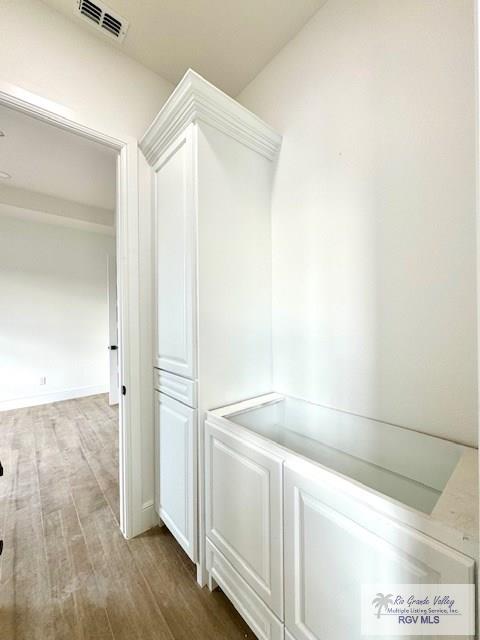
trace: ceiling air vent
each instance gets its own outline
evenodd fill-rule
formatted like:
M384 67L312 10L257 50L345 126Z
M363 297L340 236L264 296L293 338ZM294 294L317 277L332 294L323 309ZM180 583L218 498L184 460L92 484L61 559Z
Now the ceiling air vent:
M114 12L106 5L102 2L89 0L77 0L75 11L76 14L86 21L97 30L110 37L118 41L122 41L127 33L128 27L128 22L120 16Z

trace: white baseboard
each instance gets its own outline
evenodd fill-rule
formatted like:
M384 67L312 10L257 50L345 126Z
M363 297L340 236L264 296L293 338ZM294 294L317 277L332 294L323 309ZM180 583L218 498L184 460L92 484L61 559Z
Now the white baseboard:
M156 512L154 506L153 500L143 503L142 508L142 521L141 519L142 532L146 531L158 525L160 521L159 517Z
M106 393L108 392L108 385L96 385L77 388L69 389L27 397L17 398L9 400L0 400L0 411L3 411L47 404L55 402Z

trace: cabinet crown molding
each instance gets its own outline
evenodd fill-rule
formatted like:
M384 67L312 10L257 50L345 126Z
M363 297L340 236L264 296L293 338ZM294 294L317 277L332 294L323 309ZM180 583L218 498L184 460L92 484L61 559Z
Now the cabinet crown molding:
M141 140L139 146L150 164L154 164L175 138L190 124L197 121L202 121L232 137L270 160L275 159L281 144L281 136L254 114L189 68Z

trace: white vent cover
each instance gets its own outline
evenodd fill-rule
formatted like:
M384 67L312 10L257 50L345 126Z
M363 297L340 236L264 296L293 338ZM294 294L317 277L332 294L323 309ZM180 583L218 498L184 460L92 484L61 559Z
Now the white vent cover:
M117 14L102 2L89 0L77 0L76 6L74 11L78 15L92 26L104 34L117 41L123 41L128 29L129 24L126 20Z

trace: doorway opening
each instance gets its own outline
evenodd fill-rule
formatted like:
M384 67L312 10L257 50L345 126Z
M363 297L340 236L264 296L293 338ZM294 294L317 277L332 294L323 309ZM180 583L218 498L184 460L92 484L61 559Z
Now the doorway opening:
M26 505L46 516L51 509L52 493L43 490L55 483L64 494L70 491L72 503L79 499L72 487L72 475L83 466L91 471L91 491L96 488L120 525L119 462L119 404L116 219L116 179L118 151L107 146L46 123L9 107L0 105L0 288L5 305L0 318L1 351L0 368L0 415L2 459L7 478L23 477L30 486ZM38 484L38 496L33 488Z
M115 200L114 231L116 242L111 238L114 245L117 265L118 299L118 341L114 341L109 333L104 352L110 372L111 350L107 351L108 346L118 346L115 356L118 360L118 387L124 391L118 398L118 462L117 485L119 524L124 537L130 538L145 530L145 518L142 509L141 480L132 470L141 468L141 433L137 426L141 424L138 298L138 188L137 145L136 140L122 138L91 128L72 112L67 111L62 107L10 85L2 84L0 88L0 108L5 109L15 116L27 117L38 124L50 125L50 131L56 134L67 133L85 143L91 142L111 154L115 164ZM79 209L74 207L48 208L53 202L46 193L41 207L23 194L24 200L11 200L5 204L18 209L16 218L10 215L11 223L27 223L30 218L38 215L38 209L42 210L44 223L51 216L57 216L49 221L57 223L63 214L69 224L99 232L112 225L104 219L79 215ZM104 255L102 282L107 286L112 279L112 270L108 265L108 256ZM0 159L5 167L5 173L10 175L6 167L10 156L0 151ZM48 163L48 148L45 157L37 162L37 167ZM111 295L106 309L114 307ZM35 380L40 384L40 377L51 379L46 376L36 376ZM3 187L12 178L4 178ZM5 478L10 470L5 467ZM25 345L24 352L32 345ZM20 195L10 192L11 197ZM0 141L8 139L5 134ZM107 407L111 400L108 394Z

